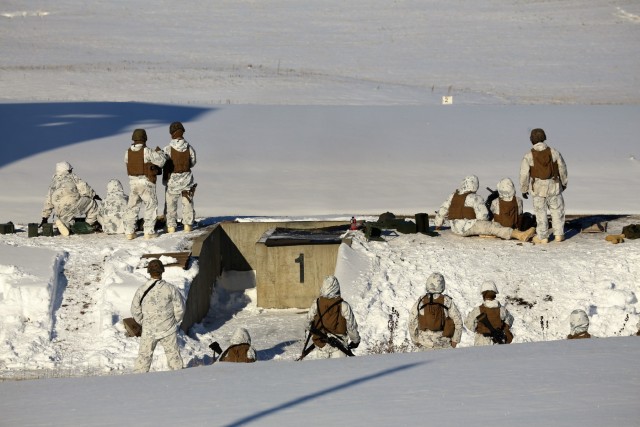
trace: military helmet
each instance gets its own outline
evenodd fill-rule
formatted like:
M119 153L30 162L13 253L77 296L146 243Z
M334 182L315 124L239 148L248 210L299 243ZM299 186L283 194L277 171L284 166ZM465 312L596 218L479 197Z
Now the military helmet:
M530 140L532 144L535 144L539 142L544 142L546 139L546 135L543 129L539 128L538 128L531 130Z
M154 275L161 275L164 271L164 267L161 261L157 259L153 259L148 263L147 268L148 273L153 276Z
M147 141L147 135L145 129L135 129L133 132L132 136L132 140L135 141Z
M178 130L185 132L185 129L181 122L177 121L170 124L169 130L170 134L172 134Z

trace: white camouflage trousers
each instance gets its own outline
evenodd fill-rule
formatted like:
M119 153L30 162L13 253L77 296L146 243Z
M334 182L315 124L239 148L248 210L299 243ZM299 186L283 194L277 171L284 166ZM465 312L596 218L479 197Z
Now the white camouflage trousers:
M549 237L547 214L547 209L550 211L553 231L554 236L564 236L565 212L565 208L562 194L557 195L549 196L547 197L533 196L533 205L537 223L536 230L537 237L540 239L545 239Z
M85 220L87 224L92 224L97 221L98 211L98 204L91 198L83 196L77 200L61 199L55 207L55 211L59 219L68 227L70 227L75 217L79 215L87 215Z
M317 347L309 354L308 359L315 360L336 358L340 358L347 357L345 353L338 349L327 344L322 348Z
M177 342L177 333L173 333L160 339L145 335L143 329L143 333L140 339L139 352L135 363L134 372L137 373L143 373L149 371L152 361L154 351L158 343L160 343L164 350L168 365L170 370L178 370L183 368L183 362L179 350Z
M499 237L508 241L511 237L512 229L508 227L505 227L496 222L485 220L476 220L475 224L465 232L461 234L463 237L479 235L491 235Z
M452 348L451 343L451 339L446 337L442 337L442 332L424 331L419 331L417 339L413 342L418 345L421 349L426 350L443 349L448 348Z
M195 214L193 201L190 201L189 198L182 196L182 190L175 191L168 188L165 193L166 209L166 226L175 228L177 224L177 216L178 202L180 199L182 206L182 221L183 225L192 225L193 223Z
M157 210L158 204L156 192L156 185L145 178L143 179L130 179L130 195L124 220L125 224L125 234L133 234L135 231L135 227L138 216L140 202L144 204L144 234L153 234L155 231L155 225L157 217Z

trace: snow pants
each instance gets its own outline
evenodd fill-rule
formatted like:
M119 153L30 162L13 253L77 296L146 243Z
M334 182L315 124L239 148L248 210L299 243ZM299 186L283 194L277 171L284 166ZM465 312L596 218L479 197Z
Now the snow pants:
M134 372L137 373L143 373L149 371L152 361L154 351L158 343L160 343L164 350L168 365L171 370L183 369L183 362L179 350L177 342L177 334L176 332L159 339L144 334L144 328L140 341L138 356L135 363Z
M490 336L487 337L481 334L476 333L475 335L474 342L474 346L483 346L494 345L492 337Z
M465 232L459 235L464 237L480 235L491 235L499 237L505 240L511 239L512 228L505 227L496 222L485 220L476 220L475 224Z
M348 357L345 353L338 349L326 343L325 346L321 348L315 347L315 349L309 354L308 359L327 359ZM347 347L347 344L344 345Z
M419 331L416 337L412 337L414 344L418 345L421 349L426 350L442 349L449 348L453 348L451 345L451 339L446 337L442 337L442 332L426 331Z
M182 206L182 221L183 225L193 225L195 213L193 201L190 201L189 198L182 196L182 189L174 189L168 186L165 193L166 211L166 226L175 228L177 224L177 218L178 202L180 199Z
M144 203L144 234L153 234L155 231L155 225L157 217L157 210L158 204L156 192L156 185L145 178L132 177L130 180L130 194L124 220L125 226L125 234L133 234L135 231L135 227L139 211L139 204Z
M564 235L565 213L564 199L563 198L562 193L561 194L544 197L533 195L533 201L534 211L536 218L537 225L536 230L537 237L540 239L545 239L549 237L548 223L547 218L547 208L550 212L551 216L553 233L556 237Z
M76 200L65 198L61 199L54 207L56 213L59 219L68 227L72 225L75 217L81 215L85 215L87 224L94 224L97 220L99 206L94 199L84 196L83 196Z

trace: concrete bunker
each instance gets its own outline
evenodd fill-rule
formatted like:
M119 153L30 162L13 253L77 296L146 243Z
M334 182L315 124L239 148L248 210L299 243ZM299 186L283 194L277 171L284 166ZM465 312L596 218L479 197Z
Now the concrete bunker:
M182 329L186 331L193 324L199 322L206 316L215 283L225 272L244 272L255 271L255 285L257 293L257 306L264 308L307 308L317 296L324 277L334 273L341 237L350 225L346 221L284 221L280 222L222 222L213 226L210 230L194 240L191 254L199 258L199 272L190 287ZM255 286L247 281L245 288Z

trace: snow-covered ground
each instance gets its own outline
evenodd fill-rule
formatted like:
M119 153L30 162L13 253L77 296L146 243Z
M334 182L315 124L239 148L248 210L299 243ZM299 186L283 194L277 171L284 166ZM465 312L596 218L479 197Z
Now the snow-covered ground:
M432 213L466 174L478 174L482 190L517 174L531 128L542 127L568 163L567 211L571 214L631 214L609 220L609 233L619 233L623 225L640 222L638 136L640 132L640 5L635 1L504 1L450 2L376 1L303 3L283 0L158 3L154 2L8 1L0 4L0 121L5 142L0 162L0 222L13 221L21 233L0 236L0 372L3 378L92 375L92 378L2 382L1 425L127 425L165 425L180 422L198 425L288 425L306 418L311 425L340 421L358 425L406 425L422 418L450 425L637 425L640 418L637 364L640 342L630 336L638 329L640 280L638 240L611 246L601 234L567 233L568 241L541 246L481 238L458 238L445 229L438 237L386 233L384 242L369 242L357 233L351 247L341 246L336 272L359 323L363 342L353 360L293 363L302 348L305 309L265 310L255 306L255 288L238 294L217 287L210 316L179 338L186 371L130 376L138 340L125 337L122 323L135 290L146 279L141 254L188 249L203 227L226 217L250 221L274 218L372 218L387 210L397 214ZM188 234L163 235L152 241L105 235L27 238L26 223L39 221L44 195L56 162L65 160L103 196L109 178L127 183L123 159L133 128L146 127L151 146L168 144L168 123L180 119L198 153L196 207L201 227ZM515 345L472 349L472 335L466 330L459 349L426 353L374 355L376 343L389 339L388 319L392 309L399 312L394 344L404 344L408 311L423 290L425 278L439 270L464 317L481 300L477 288L484 279L496 280L502 301L514 315ZM248 327L261 362L252 366L210 365L213 339L225 346L236 327ZM595 340L579 343L560 341L569 332L568 315L576 307L588 311ZM185 294L199 267L195 260L187 271L170 267L164 276ZM151 370L167 369L160 350ZM443 95L453 95L453 105L440 105Z

